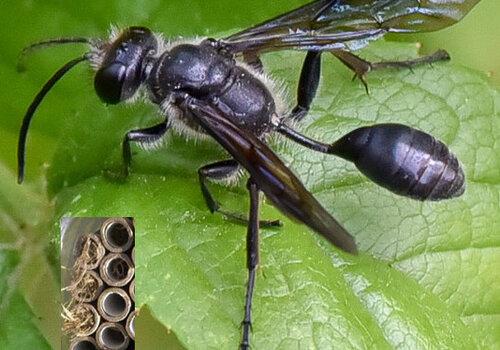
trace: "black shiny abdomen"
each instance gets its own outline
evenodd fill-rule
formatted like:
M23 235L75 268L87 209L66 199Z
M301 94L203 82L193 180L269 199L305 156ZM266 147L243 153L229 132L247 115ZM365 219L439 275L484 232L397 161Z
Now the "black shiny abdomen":
M421 200L440 200L460 196L465 190L464 174L457 159L444 144L428 134L404 125L396 124L379 124L369 127L364 127L354 130L337 141L332 147L332 153L336 154L355 163L359 170L373 181L395 193Z
M254 134L259 135L268 130L271 117L275 110L274 99L266 86L255 76L244 68L236 64L235 60L222 54L215 48L206 43L197 45L185 44L176 46L162 55L151 71L148 83L153 94L152 99L157 103L169 98L172 93L186 93L195 98L203 100L221 110L227 118L240 127L251 130ZM189 127L193 126L192 121L186 119L185 124ZM184 117L189 118L190 114L186 111Z

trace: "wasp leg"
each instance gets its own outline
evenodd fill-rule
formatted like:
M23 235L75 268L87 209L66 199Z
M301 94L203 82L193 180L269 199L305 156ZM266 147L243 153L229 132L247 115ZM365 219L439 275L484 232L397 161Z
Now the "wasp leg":
M370 71L389 68L396 68L411 69L416 66L424 64L430 64L434 62L449 60L450 58L449 54L444 50L439 50L432 54L414 59L399 61L390 61L370 62L359 57L347 51L339 50L335 50L330 52L337 58L355 74L353 78L359 78L365 87L367 94L368 92L368 86L366 80L366 76Z
M209 190L207 184L207 179L218 180L225 180L236 174L239 169L239 165L235 160L231 159L205 165L198 170L199 179L201 191L206 204L211 213L218 212L230 219L244 224L248 224L248 220L244 215L226 211L220 208L220 204L215 199ZM281 222L277 219L272 221L261 221L260 225L264 227L270 227L281 226Z
M323 153L331 153L331 145L312 139L302 134L283 123L281 123L276 127L276 131L277 131L293 141L298 143L310 149Z
M298 85L297 94L297 104L293 109L290 117L298 121L305 117L316 94L320 79L321 65L321 52L317 51L308 51L305 58L302 68Z
M249 191L250 199L250 206L248 227L247 234L247 258L248 278L246 292L244 318L242 322L242 340L240 346L240 350L247 350L250 346L249 338L252 325L251 316L253 296L256 274L256 270L259 263L259 190L256 184L250 179L247 186Z
M132 154L131 153L130 142L138 142L146 145L149 144L153 144L161 139L166 132L169 128L166 121L148 128L133 130L127 132L123 140L122 145L122 154L124 167L123 171L125 176L128 176L131 163Z

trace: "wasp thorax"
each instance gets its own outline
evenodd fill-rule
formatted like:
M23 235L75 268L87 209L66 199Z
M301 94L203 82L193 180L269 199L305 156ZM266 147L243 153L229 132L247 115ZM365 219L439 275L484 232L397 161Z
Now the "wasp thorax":
M144 27L129 27L121 32L121 34L105 48L105 54L102 63L98 69L94 81L94 86L98 95L103 102L110 104L116 104L132 97L145 79L145 58L157 52L157 41L153 33L148 29Z
M203 45L181 44L162 54L158 60L157 64L153 67L151 77L154 77L150 83L153 91L157 98L163 99L172 91L180 91L188 93L193 96L198 98L202 98L216 91L222 90L228 83L230 74L234 64L232 60L220 55L215 48L209 45Z

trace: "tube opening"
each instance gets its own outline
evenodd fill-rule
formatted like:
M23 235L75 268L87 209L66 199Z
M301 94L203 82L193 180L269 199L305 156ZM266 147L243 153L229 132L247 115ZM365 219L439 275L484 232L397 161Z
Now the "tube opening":
M83 341L80 341L73 346L72 350L97 350L96 345L90 341L86 340L81 340Z
M110 251L115 252L123 252L127 250L131 247L133 239L133 232L131 227L127 221L121 217L117 219L110 219L105 222L102 226L101 231L103 243Z
M99 328L97 336L97 342L99 346L105 349L112 350L122 350L126 349L130 341L130 339L122 325L115 323L105 323Z
M107 275L116 280L121 280L127 277L127 276L129 272L129 266L126 261L118 257L117 258L110 260L108 265L107 268Z
M104 300L104 308L107 313L112 316L118 316L122 314L123 314L126 309L126 302L122 296L118 294L112 293L110 293Z

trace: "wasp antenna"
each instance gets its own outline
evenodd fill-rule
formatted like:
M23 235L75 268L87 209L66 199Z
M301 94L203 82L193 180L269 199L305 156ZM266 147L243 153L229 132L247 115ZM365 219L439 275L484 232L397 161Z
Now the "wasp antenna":
M57 82L71 69L79 63L88 60L88 54L86 54L68 62L55 72L47 82L43 86L32 101L25 114L23 120L20 131L18 145L18 151L17 155L18 159L18 184L22 183L24 178L25 158L26 142L28 130L31 121L36 110L46 95Z
M82 43L91 44L93 39L81 37L65 37L63 38L58 38L46 40L34 43L24 48L20 53L18 59L17 67L17 71L20 72L27 70L25 66L26 57L33 52L41 49L53 46L68 44L78 43Z

